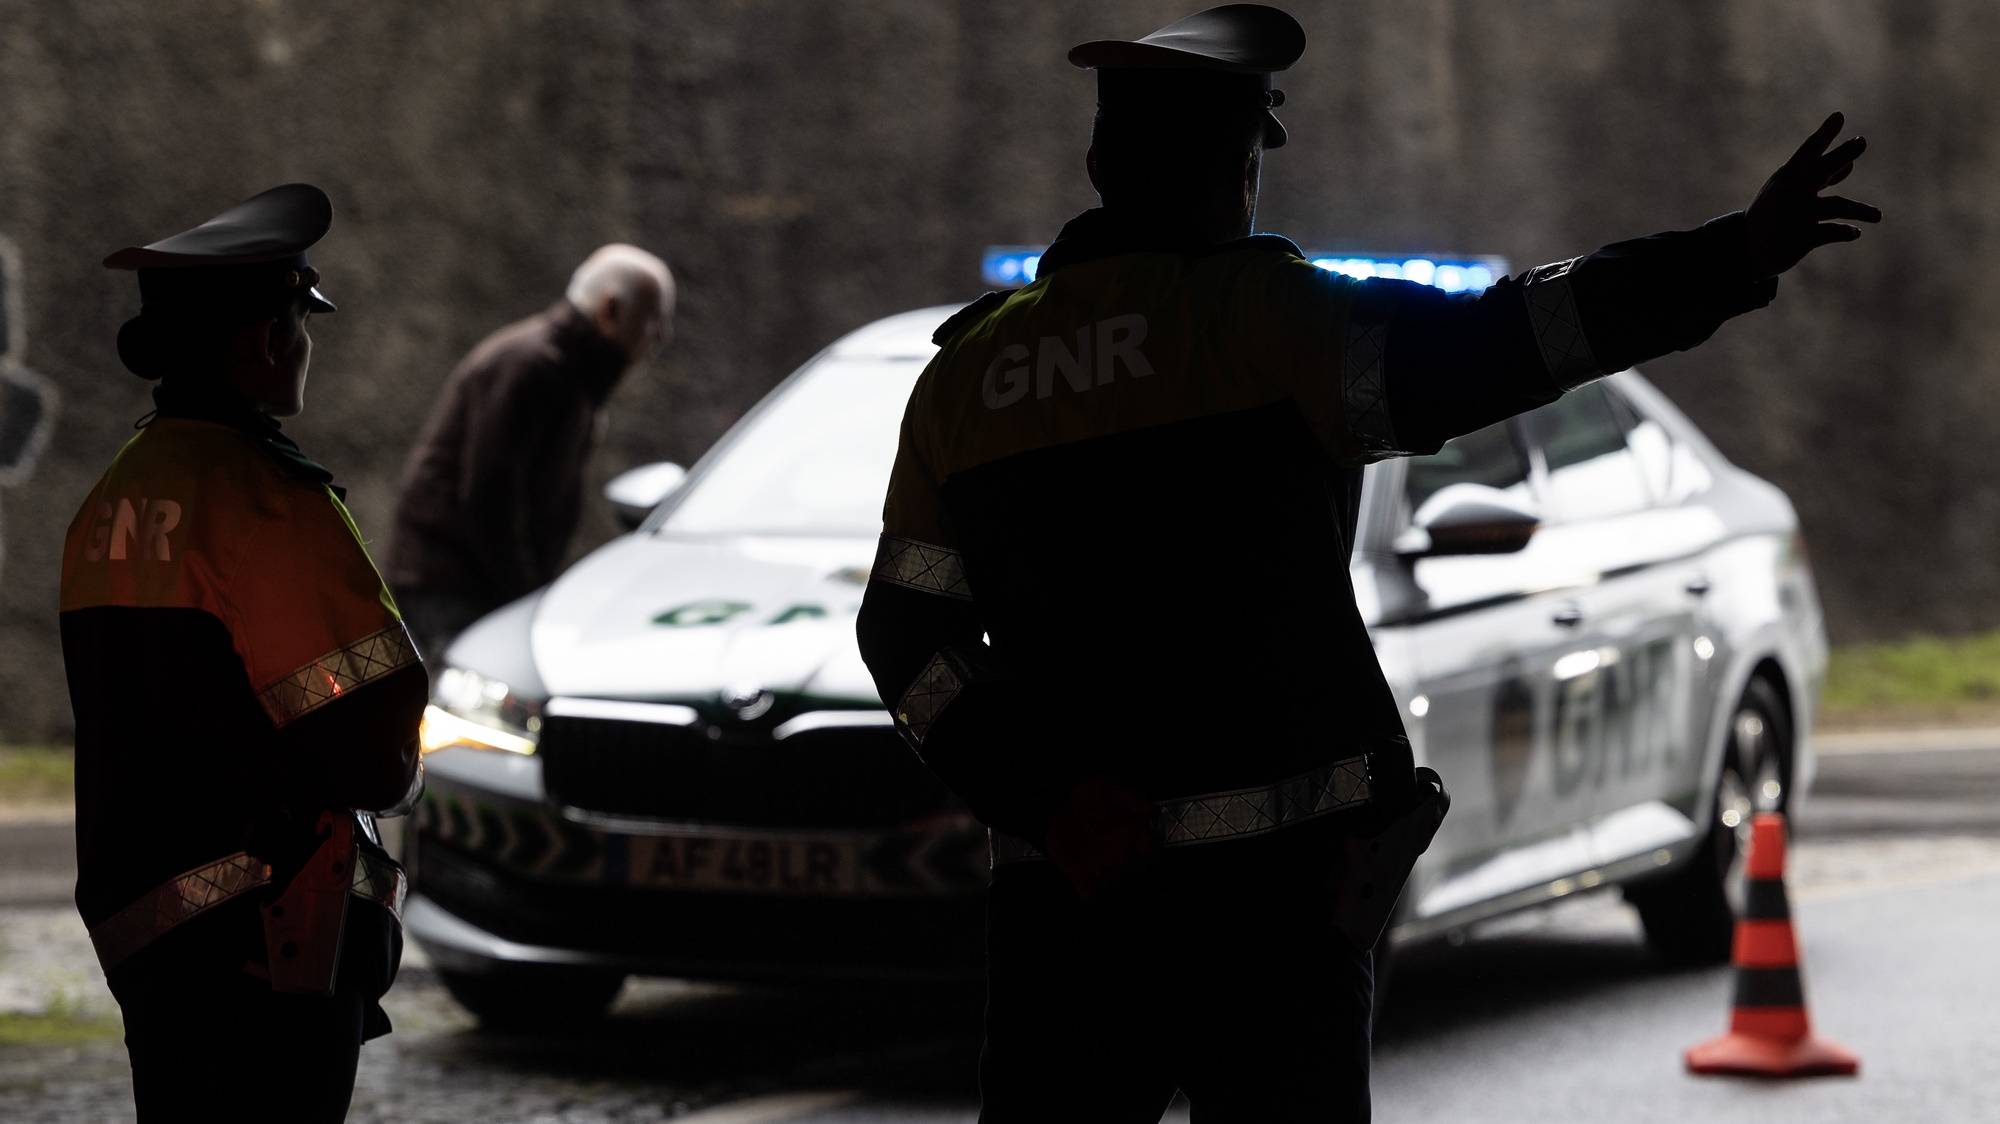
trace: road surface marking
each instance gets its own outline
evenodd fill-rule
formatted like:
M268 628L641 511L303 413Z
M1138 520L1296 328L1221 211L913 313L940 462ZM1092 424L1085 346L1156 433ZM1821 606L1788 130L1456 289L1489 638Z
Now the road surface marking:
M1952 864L1935 870L1903 876L1889 875L1876 875L1842 883L1831 883L1799 890L1795 896L1800 902L1816 902L1831 901L1952 882L2000 876L2000 858L1983 861L1966 861Z
M1862 730L1815 734L1811 740L1815 754L1822 756L1938 751L2000 751L2000 727L1968 727L1867 731Z

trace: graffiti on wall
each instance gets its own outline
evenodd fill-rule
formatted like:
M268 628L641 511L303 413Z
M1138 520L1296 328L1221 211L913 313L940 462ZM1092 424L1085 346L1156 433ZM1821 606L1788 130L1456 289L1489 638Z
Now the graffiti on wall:
M23 365L26 348L26 325L22 313L23 279L18 251L11 241L0 235L0 490L17 487L28 480L53 431L58 402L58 394L50 380ZM0 562L4 562L4 526L0 526Z

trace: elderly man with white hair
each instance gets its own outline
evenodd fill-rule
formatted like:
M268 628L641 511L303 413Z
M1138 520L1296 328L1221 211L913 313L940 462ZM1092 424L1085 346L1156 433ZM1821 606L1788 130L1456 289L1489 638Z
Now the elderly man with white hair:
M607 397L625 374L659 352L670 336L675 297L672 276L661 259L632 245L610 244L595 251L575 270L564 298L534 316L506 326L477 345L450 375L404 471L386 570L406 622L425 656L440 655L451 639L480 616L550 582L556 576L581 509L584 473Z

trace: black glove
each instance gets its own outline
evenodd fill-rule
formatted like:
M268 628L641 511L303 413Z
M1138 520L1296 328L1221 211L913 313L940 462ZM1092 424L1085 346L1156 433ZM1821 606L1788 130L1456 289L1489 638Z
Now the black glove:
M1831 115L1764 184L1747 212L1750 265L1755 277L1773 277L1790 269L1814 249L1831 243L1857 240L1862 232L1835 219L1874 223L1881 220L1878 208L1843 196L1821 196L1819 192L1844 180L1866 147L1865 138L1857 136L1828 151L1827 146L1842 127L1843 115L1837 112Z

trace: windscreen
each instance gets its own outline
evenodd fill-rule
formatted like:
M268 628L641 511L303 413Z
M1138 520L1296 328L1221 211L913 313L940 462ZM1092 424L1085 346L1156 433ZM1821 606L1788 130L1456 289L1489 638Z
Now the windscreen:
M901 419L909 394L924 365L919 359L827 358L819 361L785 387L732 438L717 460L701 473L660 529L669 534L830 534L872 536L880 531L882 506L898 442Z

